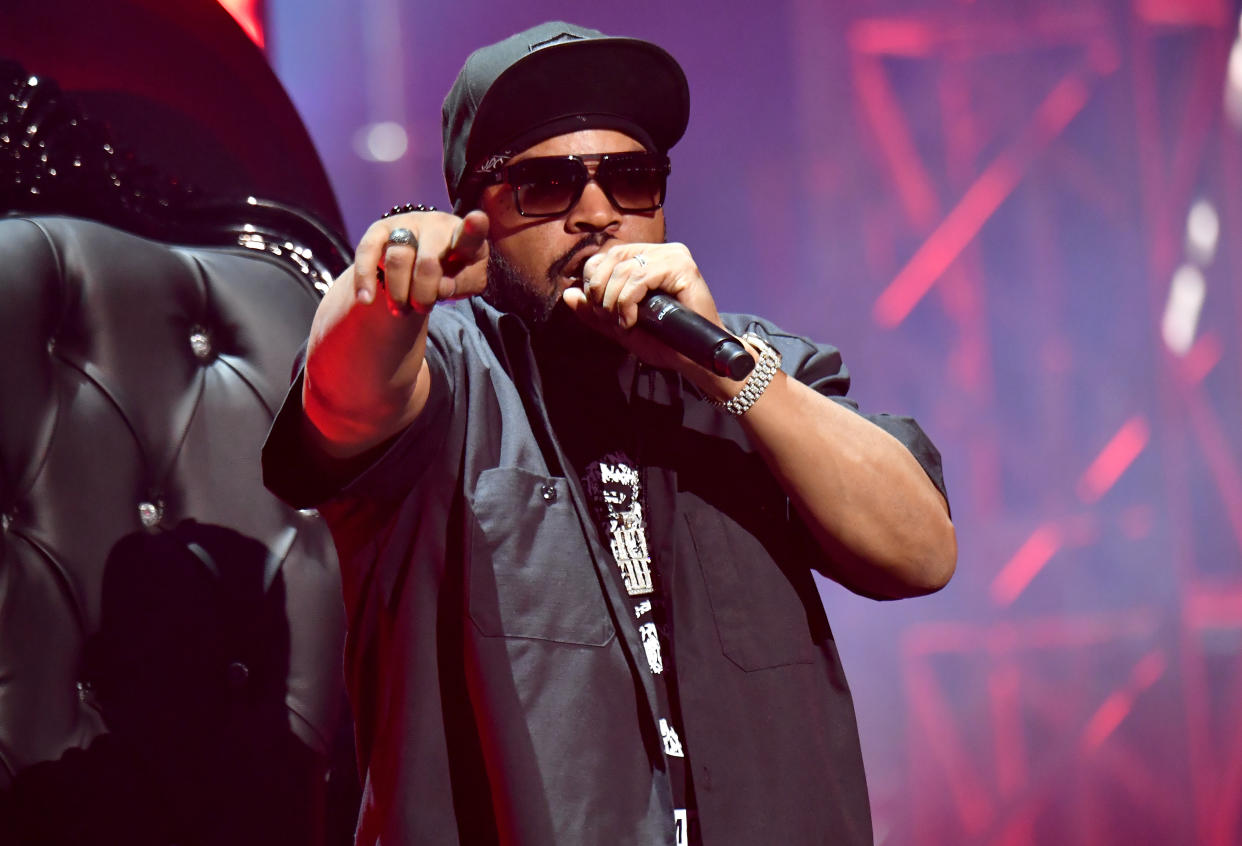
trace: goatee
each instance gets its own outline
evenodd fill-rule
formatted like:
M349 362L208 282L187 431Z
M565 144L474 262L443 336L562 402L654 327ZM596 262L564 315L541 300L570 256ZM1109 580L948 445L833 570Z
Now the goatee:
M548 268L542 284L526 276L495 249L490 250L487 268L487 285L481 297L499 310L517 314L531 330L547 324L559 306L563 308L559 282L562 275L582 250L590 246L602 247L612 236L602 233L595 233L585 236Z
M487 268L487 285L481 297L500 311L516 314L531 328L547 322L560 299L560 292L556 285L537 286L519 270L493 249L490 253Z

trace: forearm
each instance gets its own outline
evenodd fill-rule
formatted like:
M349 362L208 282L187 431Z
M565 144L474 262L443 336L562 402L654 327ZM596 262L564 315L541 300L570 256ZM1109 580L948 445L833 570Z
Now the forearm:
M912 454L898 440L863 417L780 372L740 421L823 548L829 553L837 569L829 575L854 590L869 595L895 598L930 593L945 585L953 573L956 560L956 541L946 502Z
M365 305L356 299L351 282L352 268L336 281L320 305L313 322L308 347L302 397L306 418L321 449L335 457L353 457L382 442L415 420L429 394L430 376L424 357L427 335L427 317L414 311L394 316L383 296Z
M429 397L432 376L424 358L427 340L428 316L438 301L480 294L486 284L488 217L476 210L461 218L440 212L418 211L384 218L370 226L358 245L354 264L335 280L316 313L309 340L302 400L309 434L326 454L338 458L354 457L386 441L416 419Z

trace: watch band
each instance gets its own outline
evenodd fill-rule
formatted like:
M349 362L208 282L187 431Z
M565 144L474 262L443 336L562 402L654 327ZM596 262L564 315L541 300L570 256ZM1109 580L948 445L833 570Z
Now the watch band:
M766 389L781 366L781 354L764 339L753 333L746 333L741 338L761 353L759 358L740 391L732 398L725 403L714 402L734 416L740 416L748 411Z

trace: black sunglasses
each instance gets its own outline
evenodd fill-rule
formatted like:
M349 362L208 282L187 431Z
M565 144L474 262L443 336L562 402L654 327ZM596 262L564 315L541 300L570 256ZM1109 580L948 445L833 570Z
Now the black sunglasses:
M589 181L595 181L615 208L623 212L650 212L660 208L663 204L670 164L668 157L662 154L646 152L628 152L595 155L540 157L523 160L491 173L484 172L477 174L482 185L505 182L514 188L515 206L519 214L526 217L551 217L565 214L578 202ZM589 164L595 164L594 175L590 171Z

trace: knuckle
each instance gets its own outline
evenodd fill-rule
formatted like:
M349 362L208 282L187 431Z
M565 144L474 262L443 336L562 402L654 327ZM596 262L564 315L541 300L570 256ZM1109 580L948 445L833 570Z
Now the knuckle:
M416 276L423 277L433 275L439 275L439 263L437 258L429 254L421 253L414 258L413 262L414 272Z
M379 222L375 222L365 232L359 243L359 250L368 249L373 249L383 244L387 239L389 230L388 226Z
M412 263L414 259L414 252L409 246L396 245L388 247L385 251L385 262L390 266L399 266L403 267Z

